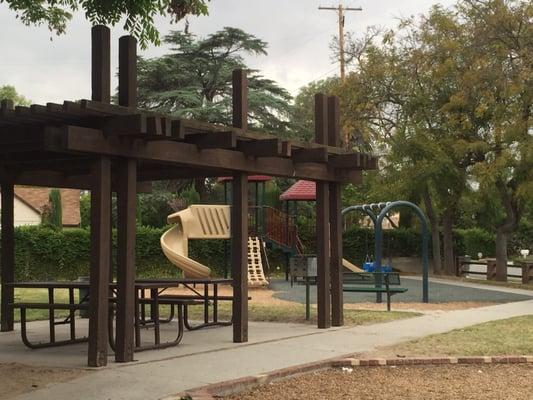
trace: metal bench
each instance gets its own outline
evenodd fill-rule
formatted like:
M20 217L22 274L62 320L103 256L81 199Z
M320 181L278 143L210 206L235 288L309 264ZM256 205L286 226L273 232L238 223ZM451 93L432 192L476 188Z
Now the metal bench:
M345 273L343 276L343 291L346 292L381 293L386 293L387 297L387 310L391 311L391 297L395 294L406 292L409 289L400 287L390 287L393 286L401 286L399 273L391 272L373 272L371 273Z

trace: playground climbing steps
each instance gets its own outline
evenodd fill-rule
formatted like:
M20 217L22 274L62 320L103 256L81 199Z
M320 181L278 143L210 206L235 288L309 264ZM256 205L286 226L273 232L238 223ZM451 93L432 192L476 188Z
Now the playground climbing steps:
M231 238L230 225L230 206L224 205L193 205L186 209L170 215L166 218L168 222L175 225L162 235L160 241L162 250L171 263L183 271L185 277L200 279L205 279L211 277L211 269L195 260L188 257L188 239L227 239ZM251 286L260 286L269 284L264 275L261 255L261 242L258 237L248 239L248 281Z
M249 286L263 286L269 283L268 282L264 274L262 251L263 244L259 237L248 237L248 282Z

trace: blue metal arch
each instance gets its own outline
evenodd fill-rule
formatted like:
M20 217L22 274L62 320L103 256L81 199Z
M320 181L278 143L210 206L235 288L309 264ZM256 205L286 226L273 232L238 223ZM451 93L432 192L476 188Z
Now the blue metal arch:
M382 209L375 222L375 267L377 272L381 272L382 262L382 241L383 233L382 224L383 220L392 209L398 207L408 207L414 210L420 220L422 228L422 243L423 279L423 293L422 300L425 304L429 302L429 286L428 282L429 278L429 266L428 245L429 231L427 221L425 216L421 209L413 203L406 201L393 201L395 202L390 202Z

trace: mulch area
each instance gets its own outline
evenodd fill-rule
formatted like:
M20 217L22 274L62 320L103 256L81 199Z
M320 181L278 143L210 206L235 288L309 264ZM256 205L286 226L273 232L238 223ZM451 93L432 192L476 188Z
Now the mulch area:
M465 399L502 400L533 399L533 364L491 364L489 365L444 365L396 366L332 369L303 375L262 386L248 392L230 396L224 398L228 400L299 400L348 399L379 400L406 399L423 400L442 399L446 400Z
M86 370L74 369L35 367L14 363L0 364L0 399L8 399L24 393L39 389L51 384L69 381L79 377L82 375L90 372Z

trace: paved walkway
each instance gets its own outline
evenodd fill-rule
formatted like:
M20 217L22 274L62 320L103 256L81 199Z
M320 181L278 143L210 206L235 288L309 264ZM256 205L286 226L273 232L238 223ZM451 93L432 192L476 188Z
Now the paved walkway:
M153 360L146 359L137 363L117 365L91 373L71 382L59 384L21 396L16 399L34 400L39 399L69 400L73 398L94 399L120 399L137 400L160 399L177 392L207 384L262 373L273 370L342 355L371 351L378 347L464 327L479 323L523 315L533 314L533 300L474 309L453 311L437 315L426 315L414 318L367 326L315 330L309 327L303 328L288 324L250 323L250 338L263 337L260 341L244 345L236 345L227 341L232 328L220 328L202 332L211 343L216 342L215 336L223 335L227 338L223 346L179 354L167 359ZM265 330L276 334L271 336L264 334ZM199 339L196 332L188 337Z

